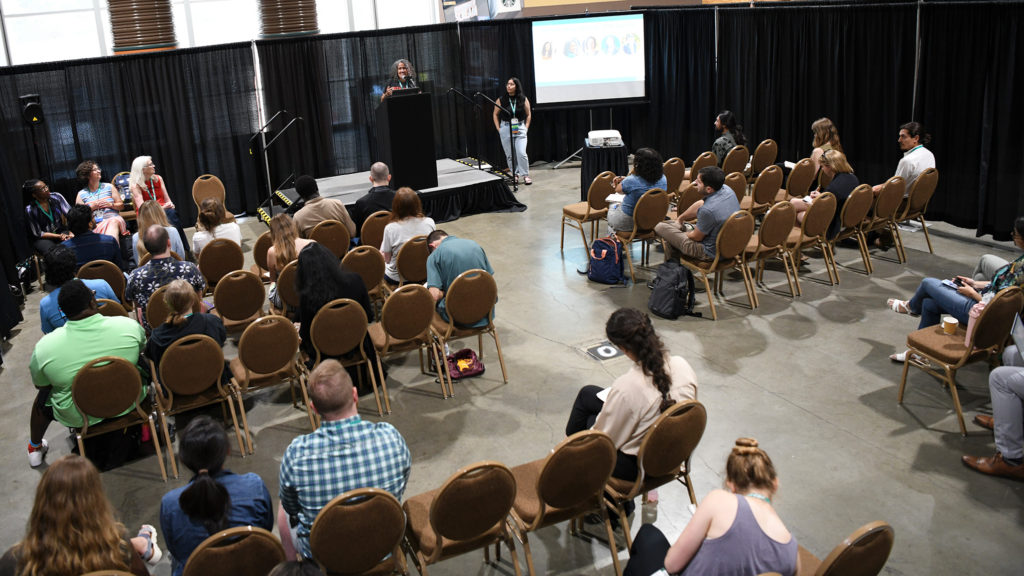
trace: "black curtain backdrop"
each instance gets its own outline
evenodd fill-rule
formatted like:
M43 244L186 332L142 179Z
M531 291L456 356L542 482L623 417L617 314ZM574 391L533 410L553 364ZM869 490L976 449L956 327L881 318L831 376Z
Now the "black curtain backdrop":
M940 185L929 207L928 218L947 221L957 226L978 228L977 235L991 233L996 239L1009 240L1015 217L1024 214L1024 182L1021 178L1024 149L1019 130L1024 123L1024 109L1019 105L1024 93L1024 43L1021 26L1024 9L1022 5L968 3L955 5L923 5L921 12L922 41L918 115L933 138L930 148L935 154L940 174Z
M770 137L779 144L779 160L798 161L812 152L811 122L826 116L837 124L844 151L861 182L880 183L893 174L901 154L897 145L898 125L911 120L915 53L916 8L912 5L868 5L864 6L788 7L719 10L719 34L718 105L735 113L744 126L752 154L759 141ZM714 132L710 123L702 129L709 150Z

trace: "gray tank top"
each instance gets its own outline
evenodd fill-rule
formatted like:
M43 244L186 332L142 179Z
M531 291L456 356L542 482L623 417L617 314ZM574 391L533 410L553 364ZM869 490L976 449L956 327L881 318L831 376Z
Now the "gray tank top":
M681 574L689 576L754 576L769 572L777 572L785 576L795 575L798 552L798 545L795 537L791 537L790 542L783 544L775 541L763 532L755 519L746 498L737 494L738 509L733 523L724 535L714 539L705 539L696 553Z

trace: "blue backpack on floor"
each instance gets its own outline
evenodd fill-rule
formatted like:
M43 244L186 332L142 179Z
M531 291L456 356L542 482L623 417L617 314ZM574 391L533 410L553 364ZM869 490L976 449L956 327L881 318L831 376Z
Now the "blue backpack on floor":
M596 239L591 245L588 278L593 281L605 284L620 284L625 283L622 243L614 236Z

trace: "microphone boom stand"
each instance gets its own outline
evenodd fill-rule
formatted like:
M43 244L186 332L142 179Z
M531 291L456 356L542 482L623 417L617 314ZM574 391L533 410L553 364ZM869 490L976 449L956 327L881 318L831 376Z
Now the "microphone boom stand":
M511 122L509 122L510 148L510 155L512 160L511 167L513 186L513 192L518 192L518 180L516 174L516 160L515 135L513 131ZM476 92L473 96L480 96L492 104L496 108L512 117L514 116L510 110L502 106L496 101L492 99L480 92Z
M481 105L473 99L457 89L453 87L446 92L449 94L454 93L473 106L474 114L474 125L476 136L476 150L475 155L477 162L477 169L483 171L480 156L480 149L482 129L479 124L479 118L475 111L480 109ZM467 141L466 155L469 156L469 149Z

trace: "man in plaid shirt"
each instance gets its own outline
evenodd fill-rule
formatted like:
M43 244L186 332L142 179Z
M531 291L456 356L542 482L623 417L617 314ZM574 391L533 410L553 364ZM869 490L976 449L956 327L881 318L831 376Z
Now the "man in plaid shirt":
M362 421L357 412L357 391L346 371L337 360L325 360L310 374L308 387L313 406L322 418L321 426L313 433L295 438L286 450L281 463L278 526L289 559L294 558L296 550L306 558L312 558L309 543L310 530L319 511L334 498L349 490L370 487L387 490L401 500L410 473L411 459L407 445L398 430L388 423L374 423Z

